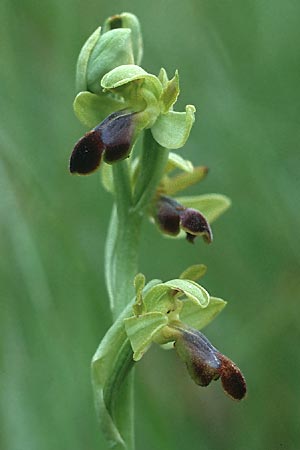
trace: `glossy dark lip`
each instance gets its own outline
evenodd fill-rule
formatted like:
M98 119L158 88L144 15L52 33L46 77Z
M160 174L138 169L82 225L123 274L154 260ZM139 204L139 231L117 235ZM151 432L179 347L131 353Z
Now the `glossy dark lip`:
M128 113L128 111L122 110L111 114L92 130L85 134L75 145L70 158L69 170L72 174L76 173L82 175L87 175L94 172L100 166L102 159L106 162L110 164L128 157L132 148L135 128L134 123L134 117L135 113Z

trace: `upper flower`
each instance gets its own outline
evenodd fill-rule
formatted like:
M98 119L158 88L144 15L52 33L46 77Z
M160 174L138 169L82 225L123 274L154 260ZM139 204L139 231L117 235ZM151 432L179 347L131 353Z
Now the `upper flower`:
M77 87L79 91L74 102L74 111L81 122L93 129L76 143L69 167L72 173L86 174L92 172L99 166L104 148L106 149L104 160L108 163L112 163L128 156L139 134L142 130L150 128L153 136L159 145L171 149L180 148L185 144L194 121L195 106L187 104L185 112L173 112L173 106L179 94L179 79L177 71L171 81L163 68L157 76L148 73L134 62L141 57L134 54L130 37L133 32L130 28L118 28L105 31L102 35L99 29L91 36L83 48L77 66ZM119 154L115 151L113 158L109 158L107 149L111 146L122 148ZM109 145L102 141L104 135ZM98 158L93 159L96 153ZM139 55L137 48L135 53ZM126 142L123 146L123 138ZM121 127L122 133L118 131Z

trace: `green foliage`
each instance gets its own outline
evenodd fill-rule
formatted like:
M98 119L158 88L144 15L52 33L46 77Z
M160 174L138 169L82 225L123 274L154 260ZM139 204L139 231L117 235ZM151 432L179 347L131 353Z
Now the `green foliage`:
M140 268L151 278L159 276L158 266L164 267L164 279L169 279L189 264L204 261L209 267L204 284L211 293L221 292L231 301L220 319L207 327L206 332L214 342L221 341L223 350L234 349L234 357L244 369L250 386L248 401L238 405L221 396L219 386L200 390L192 384L172 352L164 354L154 345L137 366L136 379L138 389L136 397L138 448L149 450L163 446L165 450L198 449L200 440L204 449L227 448L247 450L284 447L296 450L300 439L298 423L298 376L300 366L297 358L299 295L299 246L298 231L300 220L297 200L299 191L298 110L296 99L299 94L299 59L294 55L299 42L299 3L290 1L269 3L256 0L221 2L132 2L128 5L116 0L112 10L110 2L72 2L27 0L23 2L2 1L0 7L1 37L1 101L0 105L1 187L1 315L1 430L0 445L2 449L51 450L106 448L95 419L89 378L89 361L100 338L110 325L101 261L111 199L99 185L98 174L79 181L67 174L67 161L74 142L85 130L74 118L70 106L74 93L74 69L78 53L85 39L108 15L129 7L142 20L147 48L143 66L158 74L162 59L170 75L178 66L184 98L196 104L198 119L182 157L210 168L209 177L201 184L201 192L222 191L233 199L233 208L215 225L216 237L213 246L196 245L192 247L180 241L173 245L161 238L151 225L146 224L142 250L148 253ZM192 186L188 195L196 195L200 191ZM176 394L170 380L176 380ZM160 258L155 255L159 246Z

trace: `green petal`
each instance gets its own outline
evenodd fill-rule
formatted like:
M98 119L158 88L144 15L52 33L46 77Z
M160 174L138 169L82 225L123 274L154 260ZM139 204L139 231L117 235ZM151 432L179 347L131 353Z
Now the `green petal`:
M179 155L175 153L171 152L169 152L168 162L165 170L167 173L177 168L185 172L189 173L193 173L194 169L192 162L183 158Z
M224 195L218 194L207 194L203 195L187 197L180 197L175 199L186 207L193 208L199 210L206 218L210 223L214 221L230 207L231 203L230 199Z
M165 88L166 88L168 81L169 81L166 70L163 68L161 68L159 73L158 78L161 83L164 89Z
M203 264L196 264L198 265L193 265L189 267L184 271L181 274L179 278L182 279L184 279L196 281L203 277L205 274L207 270L207 266L206 266Z
M226 305L227 302L221 299L213 297L210 297L210 301L207 307L203 309L190 300L183 302L183 306L180 315L180 320L186 324L190 326L199 330L207 325L221 312Z
M166 286L170 286L173 289L181 291L181 292L195 304L204 308L209 304L210 297L208 293L204 288L193 281L189 280L178 279L174 279L169 281L165 283Z
M154 139L162 146L169 149L176 149L182 147L188 139L191 129L195 119L194 114L196 110L193 105L186 105L186 112L178 112L170 111L166 114L160 115L151 129Z
M197 167L193 167L192 171L188 173L181 173L171 177L167 179L164 185L164 190L165 194L171 196L201 181L206 176L208 171L207 167L203 166L199 166Z
M161 98L162 109L162 113L166 113L170 110L177 100L178 96L180 92L179 85L179 78L178 71L176 71L174 76L171 80L167 82L163 90L163 92Z
M125 108L126 105L123 101L115 99L108 95L97 95L90 92L84 91L86 92L80 92L76 97L73 104L74 111L78 119L85 125L89 128L93 128L105 119L111 113Z
M129 337L133 351L134 351L133 359L136 361L140 360L151 344L155 336L163 327L167 325L168 319L164 314L157 312L150 312L139 316L131 317L124 320L124 323L127 335Z

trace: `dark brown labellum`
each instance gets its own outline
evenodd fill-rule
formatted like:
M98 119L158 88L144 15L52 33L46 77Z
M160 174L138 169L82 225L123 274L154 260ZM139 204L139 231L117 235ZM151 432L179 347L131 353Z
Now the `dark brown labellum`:
M180 215L180 223L181 227L187 234L187 241L193 242L194 238L191 237L201 235L207 243L211 243L213 238L211 229L209 224L205 217L197 210L190 208L186 208Z
M101 138L101 133L97 130L92 130L83 136L76 144L71 155L70 162L70 172L84 175L91 173L97 169L101 162L102 156L104 149L103 144Z
M209 385L211 381L221 378L222 385L225 392L234 399L239 400L243 399L246 394L246 382L240 370L232 361L217 350L202 333L191 328L177 328L180 332L179 336L176 340L175 344L175 348L179 356L185 363L192 378L198 385L203 386Z
M179 212L176 208L176 204L173 203L172 199L162 196L158 204L157 212L156 216L156 220L161 230L166 233L174 236L180 233L180 217Z
M104 120L94 129L84 135L76 144L71 155L70 162L70 173L89 174L96 170L100 165L102 158L108 163L112 163L128 157L135 139L135 113L128 113L124 110L115 112L110 115Z
M243 399L245 396L247 391L245 378L243 376L240 370L230 359L223 355L219 353L219 358L222 364L220 370L221 381L224 389L227 394L234 399L239 400Z

